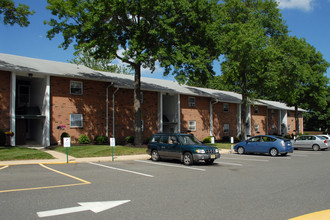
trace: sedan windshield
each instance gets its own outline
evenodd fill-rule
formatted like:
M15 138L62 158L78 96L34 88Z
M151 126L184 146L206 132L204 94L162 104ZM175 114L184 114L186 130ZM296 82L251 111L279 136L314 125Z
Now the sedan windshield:
M182 135L184 136L179 136L179 138L180 142L184 145L194 145L198 144L198 145L202 143L198 140L192 135Z

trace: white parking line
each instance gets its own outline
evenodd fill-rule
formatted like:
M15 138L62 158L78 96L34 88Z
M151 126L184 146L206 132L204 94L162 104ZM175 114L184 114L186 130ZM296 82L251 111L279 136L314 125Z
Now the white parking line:
M320 155L323 153L312 151L294 151L294 154L305 154L316 155Z
M307 157L309 155L299 154L294 153L292 156L298 156L303 157Z
M257 159L250 159L240 158L226 157L222 156L221 159L232 160L237 160L250 161L265 162L269 162L269 160Z
M129 170L127 170L119 168L112 167L104 165L91 162L88 162L91 164L107 168L120 171L131 173L144 176L149 177L154 177L154 176L147 174L137 172Z
M239 166L244 166L242 164L232 163L220 162L218 162L216 163L221 165L222 164L228 165Z
M178 165L174 165L165 163L157 162L146 161L140 160L136 160L134 161L141 162L155 165L164 166L172 167L181 168L195 170L201 171L205 171L205 169L203 169L191 167L180 165L182 166Z

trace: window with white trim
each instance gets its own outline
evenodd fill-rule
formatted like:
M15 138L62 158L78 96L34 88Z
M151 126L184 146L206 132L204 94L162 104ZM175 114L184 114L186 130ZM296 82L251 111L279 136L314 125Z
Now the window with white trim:
M70 81L70 94L77 95L82 95L83 93L83 82L81 81Z
M275 131L275 125L272 125L271 127L272 131Z
M259 125L257 124L255 124L254 128L256 133L260 132L259 131Z
M224 124L223 130L224 128L224 133L229 133L229 124Z
M81 114L70 114L70 127L83 127L83 115Z
M189 121L189 130L192 131L196 131L196 121Z
M224 103L223 105L224 109L224 112L229 112L229 104L228 103Z
M259 110L258 106L254 106L254 112L255 114L259 114Z
M188 106L191 107L195 107L196 106L196 102L195 97L189 97L188 100Z

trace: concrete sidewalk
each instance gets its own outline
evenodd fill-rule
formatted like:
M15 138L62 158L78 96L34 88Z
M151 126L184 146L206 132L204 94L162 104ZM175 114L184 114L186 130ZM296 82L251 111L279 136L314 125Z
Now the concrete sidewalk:
M29 164L37 164L41 163L46 164L64 164L68 162L69 163L78 163L99 162L123 161L130 160L143 160L150 159L150 155L146 154L134 155L114 156L112 159L112 156L104 157L96 157L80 158L76 158L69 155L68 159L66 154L52 150L47 149L43 148L44 149L39 149L53 156L56 159L51 159L29 160L20 160L4 161L0 161L0 166L16 165ZM226 149L221 149L219 154L230 154L230 150Z

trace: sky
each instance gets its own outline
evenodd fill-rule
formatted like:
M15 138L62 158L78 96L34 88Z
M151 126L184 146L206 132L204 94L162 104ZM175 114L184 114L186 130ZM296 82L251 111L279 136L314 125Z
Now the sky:
M34 15L29 17L30 23L28 27L21 27L17 25L12 26L3 24L1 14L0 17L0 53L4 53L35 58L43 59L62 62L67 62L74 58L74 50L72 46L66 50L58 47L63 40L62 35L58 35L50 41L46 36L47 32L51 27L43 24L45 20L49 20L52 16L49 10L46 9L47 0L14 0L15 4L22 3L28 5L31 9L35 11ZM308 43L312 45L323 54L324 59L330 62L330 0L278 0L280 9L291 35L300 38L305 38ZM156 71L152 74L147 70L142 70L142 76L170 80L174 80L173 76L164 77L161 68L156 68ZM217 61L214 66L215 71L220 74L220 65ZM327 72L327 77L330 78L330 67Z

